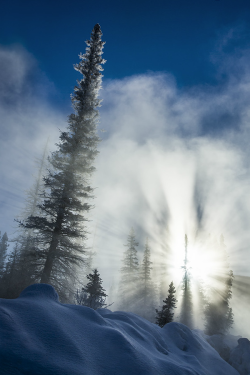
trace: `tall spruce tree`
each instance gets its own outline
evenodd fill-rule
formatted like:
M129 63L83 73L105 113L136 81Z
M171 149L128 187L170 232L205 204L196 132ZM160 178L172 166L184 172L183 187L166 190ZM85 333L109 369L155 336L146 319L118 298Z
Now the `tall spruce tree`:
M164 325L173 321L174 314L173 309L176 308L176 303L178 302L175 296L176 291L174 286L173 281L172 281L169 286L167 299L163 300L164 305L163 305L161 310L160 311L156 309L156 314L157 312L156 319L156 324L157 324L161 327L165 326Z
M106 295L105 290L102 286L102 279L101 279L97 269L94 269L93 272L86 276L89 281L88 284L84 287L83 287L81 292L77 291L76 296L76 302L77 304L87 306L95 310L99 308L102 308L107 306L105 302L106 301L107 293Z
M86 201L93 196L93 189L90 185L89 178L95 170L93 163L98 152L97 145L100 140L96 130L98 122L100 101L97 96L101 87L102 73L101 65L106 61L102 59L102 50L105 43L101 41L102 33L99 24L96 24L92 32L90 40L86 42L87 46L85 54L80 54L81 62L73 67L84 76L78 83L72 96L72 104L75 112L69 116L67 132L61 132L58 148L49 158L50 168L49 173L44 179L45 190L42 195L43 201L39 206L40 214L35 216L29 216L23 225L28 229L33 229L38 233L40 244L41 275L40 282L49 283L56 287L60 295L69 287L75 275L75 267L79 266L83 260L84 248L82 243L86 236L85 222L87 221L86 214L92 206Z
M134 309L138 299L138 292L139 268L139 264L137 256L137 251L136 247L140 244L136 241L135 233L132 227L129 235L128 235L126 247L127 247L126 251L124 252L123 265L121 269L120 292L120 309L127 311L131 311L135 312Z

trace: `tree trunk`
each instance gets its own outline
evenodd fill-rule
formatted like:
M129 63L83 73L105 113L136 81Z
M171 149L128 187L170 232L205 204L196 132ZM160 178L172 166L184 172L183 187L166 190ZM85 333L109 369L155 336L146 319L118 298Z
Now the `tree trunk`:
M40 283L44 283L49 284L50 280L51 273L53 265L54 260L56 255L56 252L58 244L58 228L56 228L53 234L53 235L49 250L44 267L42 274Z

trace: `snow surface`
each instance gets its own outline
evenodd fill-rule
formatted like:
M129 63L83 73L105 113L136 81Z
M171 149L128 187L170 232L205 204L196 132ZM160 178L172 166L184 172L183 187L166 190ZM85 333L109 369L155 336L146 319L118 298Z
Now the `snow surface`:
M240 338L238 341L238 346L234 349L232 351L230 355L229 362L234 368L236 368L241 375L249 375L250 373L250 341L246 338Z
M194 330L205 339L219 354L225 361L229 362L229 360L232 350L238 346L238 341L241 336L236 336L229 334L223 335L225 334L215 334L211 336L206 335L203 331L199 330Z
M179 323L170 323L161 328L134 314L122 312L114 312L104 309L95 311L87 307L74 305L61 304L55 291L50 285L42 284L34 284L23 291L18 299L12 300L0 299L0 373L10 375L139 375L238 375L239 373L221 358L217 352L196 332Z

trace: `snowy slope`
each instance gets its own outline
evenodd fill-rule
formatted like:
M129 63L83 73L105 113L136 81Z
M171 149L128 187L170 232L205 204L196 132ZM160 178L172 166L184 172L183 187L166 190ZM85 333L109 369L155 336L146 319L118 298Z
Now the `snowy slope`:
M238 375L237 371L220 358L219 354L198 334L189 330L186 326L178 323L171 323L161 328L131 313L113 312L106 310L95 311L87 307L61 304L54 289L50 286L45 284L36 284L26 288L17 300L0 300L0 374L17 375L124 375L215 375Z

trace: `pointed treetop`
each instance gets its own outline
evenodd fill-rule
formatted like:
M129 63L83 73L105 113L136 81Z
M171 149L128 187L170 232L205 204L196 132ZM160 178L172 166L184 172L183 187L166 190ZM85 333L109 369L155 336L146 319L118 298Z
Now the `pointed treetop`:
M101 29L99 23L95 24L95 25L93 29L93 31L97 32L100 31L101 31Z
M71 97L72 103L74 108L78 114L86 113L90 110L96 109L96 107L100 106L101 101L98 97L98 93L101 88L101 81L103 77L101 73L103 70L102 65L107 61L102 58L104 42L101 40L102 34L99 24L96 24L92 30L90 39L85 42L87 45L85 54L80 53L79 57L81 61L77 64L74 65L74 69L82 74L83 78L79 81L77 81L78 85L74 89L74 93Z
M100 24L96 23L94 27L91 34L91 39L99 38L100 39L103 34L101 30ZM102 45L106 44L104 43L106 42L102 42Z

